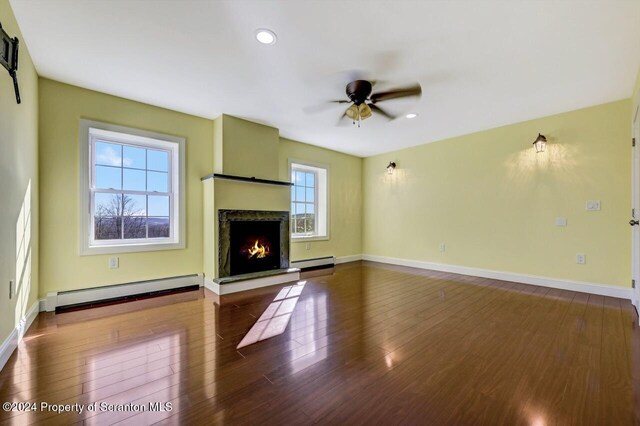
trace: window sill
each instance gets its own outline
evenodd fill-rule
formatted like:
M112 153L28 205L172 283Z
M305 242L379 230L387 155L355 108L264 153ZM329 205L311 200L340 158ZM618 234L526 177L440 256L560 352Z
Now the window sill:
M326 236L292 236L291 238L291 242L294 243L298 242L299 243L303 242L316 241L326 241L330 239L328 235Z
M82 247L80 251L80 256L108 254L129 253L142 252L184 249L186 245L182 242L180 243L158 243L136 244L112 245Z

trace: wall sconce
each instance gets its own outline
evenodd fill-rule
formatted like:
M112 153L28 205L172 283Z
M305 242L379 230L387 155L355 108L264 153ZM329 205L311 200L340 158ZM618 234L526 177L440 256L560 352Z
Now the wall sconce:
M387 172L389 175L393 174L396 167L396 163L394 162L390 162L387 167Z
M538 137L536 139L533 143L536 153L540 153L545 151L547 140L545 136L539 133Z

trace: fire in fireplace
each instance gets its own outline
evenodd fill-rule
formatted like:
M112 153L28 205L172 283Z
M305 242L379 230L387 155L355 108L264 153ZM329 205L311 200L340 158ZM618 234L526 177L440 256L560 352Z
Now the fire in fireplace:
M230 242L231 268L231 275L236 275L273 269L278 269L280 266L279 251L280 245L280 222L276 221L235 221L231 223Z
M251 248L247 249L249 256L249 258L253 258L254 256L258 259L267 257L270 253L269 245L263 245L258 238L255 242Z

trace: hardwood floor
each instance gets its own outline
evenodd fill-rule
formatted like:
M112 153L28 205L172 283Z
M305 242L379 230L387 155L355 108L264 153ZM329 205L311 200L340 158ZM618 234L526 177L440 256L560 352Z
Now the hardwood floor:
M339 265L333 275L309 277L300 294L284 333L237 350L239 342L277 296L284 285L223 297L217 305L211 292L202 290L65 314L41 314L0 374L0 401L34 401L55 404L125 404L172 403L172 411L130 411L36 412L0 412L0 424L209 424L430 424L627 425L640 424L640 335L637 316L629 301L514 283L363 262Z

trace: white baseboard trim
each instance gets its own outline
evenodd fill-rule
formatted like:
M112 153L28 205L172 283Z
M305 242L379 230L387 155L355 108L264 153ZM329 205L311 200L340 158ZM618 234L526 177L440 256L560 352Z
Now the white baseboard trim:
M421 261L380 256L370 255L364 254L362 258L369 261L439 271L459 274L521 283L553 288L600 295L631 300L633 294L631 288L624 288L615 286L561 279L508 272L496 271L470 267L434 263Z
M54 311L58 307L98 301L159 291L169 290L193 285L204 286L203 274L188 275L121 284L69 291L48 293L45 302L45 309L49 312Z
M360 254L356 254L356 255L343 256L335 258L335 263L338 264L346 263L363 260L364 255Z
M222 284L215 283L215 281L205 277L203 286L218 295L224 295L248 290L296 281L300 280L300 273L298 269L294 272L291 272L241 281Z
M0 371L2 369L16 348L39 313L40 302L38 299L29 309L22 318L19 323L10 334L2 343L0 346Z

